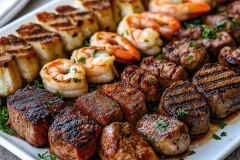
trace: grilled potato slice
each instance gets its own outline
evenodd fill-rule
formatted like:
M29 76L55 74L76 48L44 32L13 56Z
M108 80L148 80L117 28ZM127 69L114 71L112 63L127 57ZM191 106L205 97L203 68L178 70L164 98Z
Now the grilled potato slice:
M113 0L113 6L114 18L116 22L120 22L123 17L127 15L129 15L135 13L140 13L144 11L144 7L141 0Z
M62 15L58 15L54 13L53 13L42 12L37 14L37 22L41 25L48 30L59 33L63 41L64 46L67 51L71 51L81 46L83 41L83 36L82 32L81 27L80 27L73 23L71 21L68 17Z
M18 69L17 65L14 59L14 56L9 55L5 55L1 54L0 57L0 97L5 97L10 95L11 94L12 94L18 89L22 87L22 82L19 70Z
M89 37L99 30L98 24L96 19L94 15L90 12L86 11L82 11L82 12L78 9L68 5L64 5L66 6L60 6L56 8L56 11L61 15L68 16L72 22L76 24L81 27L83 35L85 38Z
M34 50L32 46L22 39L17 37L14 35L8 35L10 36L0 38L0 52L7 54L5 55L10 55L14 56L17 63L17 66L20 72L21 76L24 81L24 82L29 83L33 81L37 76L40 70L39 62L38 61L36 56L36 52Z
M104 31L116 31L117 27L116 24L116 20L115 22L114 17L111 4L109 1L110 0L78 0L77 2L79 7L83 10L89 11L93 13L96 17L101 30Z
M42 66L47 63L52 61L58 58L63 58L67 56L64 54L64 50L62 41L60 35L54 32L48 31L41 26L37 24L33 23L28 23L30 24L23 25L16 31L19 37L22 38L32 45L36 52L37 56L38 59L41 65Z

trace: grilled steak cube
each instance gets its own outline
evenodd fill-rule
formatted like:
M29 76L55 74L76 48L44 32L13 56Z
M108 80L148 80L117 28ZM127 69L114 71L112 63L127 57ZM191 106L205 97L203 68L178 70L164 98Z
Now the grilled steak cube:
M63 160L87 160L91 158L95 154L97 146L98 137L100 136L101 132L101 128L99 124L98 124L92 119L87 116L83 115L78 108L74 107L66 107L65 109L61 110L59 114L57 115L49 129L48 133L48 137L50 145L50 151L56 155Z
M163 49L164 58L165 58L170 61L183 66L184 67L189 70L194 70L201 67L203 64L207 62L209 58L206 50L203 46L198 44L197 41L189 39L183 39L179 41L175 41L166 45Z
M168 87L173 83L180 80L186 80L188 76L188 75L185 69L181 66L163 59L157 59L151 56L152 57L147 57L142 60L141 65L140 65L142 69L146 70L157 76L157 77L159 81L163 86L167 88Z
M58 58L62 58L67 56L64 53L63 43L61 39L60 35L54 32L48 31L41 26L37 24L33 23L29 23L21 26L20 27L16 32L17 32L18 36L25 40L30 44L32 45L35 50L39 61L41 65L42 66L47 63L52 61Z
M147 101L152 102L159 102L160 96L160 85L156 76L153 74L147 71L146 71L139 67L134 65L127 67L123 72L121 76L121 80L126 83L128 83L142 91L145 95Z
M15 131L17 135L21 137L31 144L37 147L41 147L48 144L48 129L50 125L51 120L56 113L61 109L65 107L64 102L58 97L48 92L43 89L37 88L34 86L26 86L26 88L20 89L11 96L7 98L7 105L9 113L9 119L8 121L9 127Z
M118 103L110 98L101 94L99 91L94 91L94 92L86 94L78 98L76 101L77 106L79 107L82 113L89 116L97 121L101 126L105 126L113 122L118 121L122 121L123 117L123 114L121 109Z
M103 132L100 141L99 150L99 154L102 160L121 160L125 159L134 160L158 160L158 159L152 148L151 148L147 142L142 139L141 138L135 131L132 125L127 122L123 123L115 122L103 128Z
M6 55L10 55L14 56L21 76L25 82L29 83L33 81L37 76L40 70L40 68L36 55L36 53L30 44L26 43L27 42L20 38L19 38L14 35L9 35L6 37L1 37L0 40L0 53L2 53Z
M239 48L229 47L224 47L223 50L222 48L218 57L218 60L219 64L228 68L235 71L240 71L240 50Z
M37 22L41 25L48 30L55 32L56 32L60 35L63 42L64 46L67 51L71 51L81 46L84 38L83 35L81 27L80 27L76 24L72 23L70 19L66 16L60 15L53 13L42 12L37 14Z
M22 81L21 76L19 72L18 68L13 56L7 55L1 55L1 52L0 54L0 97L4 97L8 96L13 93L22 86Z
M86 37L89 37L99 30L98 24L96 19L91 12L83 11L81 11L78 9L68 5L64 6L60 6L56 8L56 10L60 15L64 15L70 17L71 21L81 27L83 35Z
M139 134L143 137L154 147L155 151L159 152L160 154L167 155L176 155L182 153L188 149L190 144L190 138L187 127L184 123L174 118L166 117L160 115L154 114L146 114L139 120L136 126L136 129Z
M209 106L210 104L212 116L215 118L225 118L225 117L239 109L240 109L240 76L239 76L234 72L218 64L207 64L193 76L193 84L196 85L198 92L202 93L208 101Z
M129 84L122 82L116 82L118 83L103 85L99 90L102 94L111 98L119 103L123 111L124 117L125 120L131 123L134 123L140 118L147 112L145 102L145 97L143 93L139 90L137 88L133 87Z
M191 135L195 135L204 133L208 131L210 122L210 109L205 98L195 90L194 86L189 82L184 81L180 81L175 83L170 87L164 91L163 96L162 96L159 108L159 114L167 116L174 117L184 122L187 126Z
M238 0L237 0L233 2L228 5L226 9L226 15L234 19L239 19L240 17L240 1Z

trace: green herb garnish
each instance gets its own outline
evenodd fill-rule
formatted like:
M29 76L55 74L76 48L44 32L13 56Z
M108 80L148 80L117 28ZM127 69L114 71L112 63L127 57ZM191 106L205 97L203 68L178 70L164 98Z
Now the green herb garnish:
M202 28L203 30L201 34L201 37L204 38L216 39L217 37L217 29L215 28L209 28L208 26L204 25L202 25Z
M148 39L144 39L144 42L149 42L149 40Z
M227 136L227 133L226 132L222 132L220 136L222 137Z
M80 57L78 61L84 63L86 62L86 57L82 56L83 57Z
M68 69L67 68L66 73L70 73L70 69Z
M66 102L68 104L66 105L73 106L75 105L74 102L71 102L70 101Z
M234 19L232 19L232 21L235 25L240 26L240 20Z
M48 151L42 154L38 153L38 160L57 160L57 156L52 154L49 154Z
M225 22L219 22L216 24L216 28L219 29L217 30L222 29L227 27L227 23Z
M189 151L189 154L188 155L190 156L196 153L194 150Z
M156 129L157 128L162 132L163 132L167 129L165 128L168 127L169 125L169 123L163 120L159 120L156 125Z
M202 23L201 20L198 19L196 20L183 22L183 26L186 28L187 28L192 25L196 25L194 26L199 25Z
M48 105L52 105L54 102L52 100L48 100L47 103Z
M222 129L226 128L224 127L227 126L227 123L223 122L225 121L220 121L218 124L218 126Z
M126 35L129 35L129 33L127 29L125 32Z
M58 97L62 100L63 100L63 97L59 91L57 91L54 95Z
M191 55L190 54L187 58L188 61L192 62L193 60L193 56Z
M197 49L201 47L200 46L196 41L190 41L189 43L189 47Z
M8 110L6 106L0 106L0 131L2 131L7 134L12 135L14 135L14 133L11 129L7 127L6 123L7 123L9 117Z
M85 40L82 45L82 47L89 47L90 45L89 41L87 40Z
M92 54L93 58L94 57L97 55L98 51L96 50L94 50Z
M159 54L155 57L158 59L164 59L164 54Z
M43 88L44 86L41 80L35 80L34 83L35 86L39 88Z
M214 133L212 137L216 140L221 140L221 137L220 137Z
M189 112L181 109L178 109L176 112L177 119L178 118L182 118L188 116Z
M73 81L76 83L81 81L81 79L77 78L73 78Z

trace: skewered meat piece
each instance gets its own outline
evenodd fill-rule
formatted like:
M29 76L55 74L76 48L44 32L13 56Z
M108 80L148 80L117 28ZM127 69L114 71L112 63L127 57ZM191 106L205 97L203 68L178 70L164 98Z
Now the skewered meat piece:
M68 5L64 5L66 6L60 6L56 8L56 11L61 15L68 16L71 20L74 23L81 27L84 37L89 37L99 30L98 24L96 19L91 12L83 11L81 11L78 9Z
M123 117L123 114L119 104L114 100L108 97L103 95L98 91L94 91L94 92L86 94L80 97L76 100L76 103L82 113L89 116L97 121L103 127L113 122L118 121L122 121Z
M100 140L99 153L100 156L102 160L118 160L122 159L141 160L158 160L158 159L152 148L150 147L148 143L141 138L135 131L133 127L130 123L127 122L123 123L115 122L103 128L103 132Z
M0 40L0 52L1 52L6 55L9 55L14 56L21 76L26 83L29 83L33 81L37 76L39 72L40 68L35 52L31 45L27 43L23 39L19 38L14 35L9 35L6 37L1 37Z
M208 54L205 48L197 43L197 41L189 39L183 39L179 41L175 41L166 45L163 49L164 58L165 58L170 61L183 66L184 67L189 70L195 70L200 67L209 60Z
M211 110L211 116L215 118L225 118L225 117L239 109L240 109L240 100L239 102L240 94L240 76L238 75L234 72L218 64L207 64L194 75L193 80L193 84L196 85L197 90L204 95L207 100Z
M111 84L107 84L98 89L102 94L111 98L119 103L122 109L124 115L124 119L129 122L134 124L140 118L147 112L145 102L145 97L143 93L139 90L137 88L133 87L129 84L122 82L116 82L118 83Z
M32 45L36 52L37 56L38 59L41 65L42 66L47 63L52 61L58 58L62 58L67 56L64 54L64 50L62 41L60 35L54 32L52 32L48 31L41 26L37 24L33 23L28 23L30 24L27 24L20 26L20 28L16 31L19 37L25 40L30 44Z
M93 13L97 19L99 26L101 31L116 31L116 21L115 21L110 0L77 0L77 4L80 8L82 10L89 11Z
M81 46L84 38L83 35L81 27L76 24L73 23L67 16L59 15L52 13L42 12L37 14L37 22L41 25L48 30L55 32L56 32L60 35L63 42L64 46L67 51L71 51Z
M136 126L136 129L139 134L143 137L154 147L155 151L159 152L160 154L167 155L176 155L182 153L188 149L190 144L190 137L189 135L187 126L182 122L174 118L161 116L162 115L152 114L146 114L139 120Z
M235 71L240 71L240 50L239 48L227 47L223 47L225 48L221 49L218 59L219 64L228 68Z
M97 146L98 137L100 136L101 132L101 128L99 124L98 124L92 119L87 116L83 115L78 108L74 107L66 107L65 109L61 110L59 114L57 115L49 129L48 134L49 141L50 145L50 151L56 155L63 160L87 160L91 158L95 154Z
M160 98L160 85L156 76L153 74L147 71L146 71L139 67L134 65L131 65L124 70L121 76L121 80L126 83L128 83L142 91L145 95L146 99L146 101L153 102L159 102Z
M151 57L147 57L143 59L140 66L141 66L141 68L150 72L156 76L161 84L165 87L167 88L168 87L173 83L180 80L186 80L188 76L188 75L185 69L181 66L163 59L157 59L152 56Z
M16 63L14 57L9 55L2 55L0 52L0 97L4 97L8 96L13 93L22 86L22 81L21 76Z
M17 135L21 137L31 144L37 147L41 147L48 144L48 129L50 125L51 120L56 113L61 109L65 107L64 102L58 97L48 92L43 89L38 88L34 86L27 86L24 88L19 90L12 95L7 98L7 105L9 113L9 119L8 121L9 127L15 131Z
M167 116L174 117L184 122L187 126L191 135L195 135L204 133L208 131L210 122L210 110L206 100L202 95L197 92L193 85L189 82L184 81L181 81L174 83L171 87L165 90L161 99L161 100L159 108L159 114Z

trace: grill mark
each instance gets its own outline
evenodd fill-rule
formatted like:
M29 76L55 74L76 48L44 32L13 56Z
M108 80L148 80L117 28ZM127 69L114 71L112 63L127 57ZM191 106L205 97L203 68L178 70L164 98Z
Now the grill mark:
M187 87L191 86L189 85L191 84L186 82L182 84L175 87L174 89L177 90Z
M209 109L207 105L201 105L203 106L198 106L195 108L188 109L187 111L193 111L198 112L196 111L205 112L209 110Z
M24 38L28 41L34 42L35 40L35 42L50 41L53 39L58 38L58 36L52 35L42 35L44 36L41 35L37 36L33 36Z
M216 80L211 81L204 83L197 84L197 86L202 88L203 87L209 86L210 85L214 83L216 83L223 82L223 81L231 79L235 77L235 75L230 75L230 76L222 78L220 78Z
M236 88L240 88L240 83L232 83L234 84L230 84L228 85L222 86L209 90L205 90L204 93L206 95L215 94L217 91L217 93L221 93L226 92L226 90L230 89L228 90Z
M189 96L195 94L193 91L187 91L187 92L173 95L171 95L165 98L168 100L174 100L175 99L184 97Z
M220 74L226 72L226 70L220 70L218 71L213 73L203 74L205 73L195 76L194 75L193 81L195 81L205 78L212 76L215 76Z
M169 105L173 108L180 108L185 107L191 105L192 105L197 102L202 102L203 100L203 98L196 98L189 100L178 103L173 104Z

